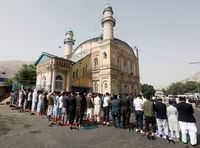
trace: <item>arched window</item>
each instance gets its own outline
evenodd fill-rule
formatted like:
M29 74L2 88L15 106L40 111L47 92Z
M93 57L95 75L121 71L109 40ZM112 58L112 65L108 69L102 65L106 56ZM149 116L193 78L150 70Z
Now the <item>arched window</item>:
M103 89L108 89L108 81L107 80L103 82Z
M85 67L83 67L83 76L85 73Z
M63 77L61 75L57 75L55 79L55 89L57 89L62 90L63 88Z
M108 87L108 83L106 81L104 84L104 88L107 89Z
M98 83L96 81L94 84L94 93L98 93Z
M95 58L94 61L94 66L98 66L98 58Z
M127 94L128 93L128 89L127 85L124 85L124 93Z
M123 68L125 73L127 70L127 63L128 62L124 61L124 67Z
M75 71L73 71L73 79L75 79Z

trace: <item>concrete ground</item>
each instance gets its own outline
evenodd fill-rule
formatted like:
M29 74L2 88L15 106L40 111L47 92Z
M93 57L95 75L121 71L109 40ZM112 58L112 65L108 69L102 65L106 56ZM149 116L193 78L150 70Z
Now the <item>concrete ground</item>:
M172 147L181 148L185 146L181 143L175 144L168 144L165 139L158 138L155 140L148 140L147 137L144 137L137 133L133 132L128 133L126 130L121 129L117 129L113 127L109 126L99 126L99 128L92 129L86 130L72 130L68 127L60 127L56 126L52 127L49 127L49 121L39 116L34 115L30 115L30 113L20 113L16 110L11 110L9 106L4 105L0 105L0 148L80 148L116 148L132 148L130 147L139 148L170 148ZM197 124L198 130L200 127L200 123L199 125L200 117L200 109L196 109L195 116L197 120ZM198 143L200 140L200 134L198 131Z

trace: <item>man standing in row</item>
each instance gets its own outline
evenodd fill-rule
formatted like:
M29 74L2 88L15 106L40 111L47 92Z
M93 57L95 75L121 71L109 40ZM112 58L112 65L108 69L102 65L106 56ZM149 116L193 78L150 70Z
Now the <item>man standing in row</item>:
M103 114L104 126L105 124L109 125L109 109L110 99L108 91L105 95L105 98L104 96L102 100L103 102Z
M151 139L155 139L156 127L155 111L155 107L153 102L150 96L147 96L147 101L144 102L144 109L145 125L145 132L149 140L151 137ZM152 126L151 125L152 129L151 131L149 127L150 123Z
M194 147L196 146L197 142L197 129L195 123L196 121L193 115L194 113L194 111L191 104L186 103L186 101L185 97L180 97L179 99L180 103L178 103L176 107L177 107L178 113L178 119L182 135L182 139L183 143L187 144L187 131L189 131L190 141L191 145Z
M163 137L164 136L162 132L163 129L164 131L164 133L168 142L170 142L169 135L168 137L169 131L167 117L167 108L165 104L163 103L162 102L162 98L158 98L158 101L155 106L156 116L156 120L158 128L158 133L160 137Z
M135 114L136 126L136 130L134 131L139 132L139 130L141 134L145 133L143 131L143 103L142 96L140 95L138 95L138 97L134 99L133 104L135 108Z

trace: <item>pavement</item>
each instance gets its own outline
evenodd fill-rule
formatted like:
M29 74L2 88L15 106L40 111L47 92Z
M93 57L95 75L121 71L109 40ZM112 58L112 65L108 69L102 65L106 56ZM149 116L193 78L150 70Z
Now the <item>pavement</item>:
M12 110L8 105L0 105L0 148L80 148L117 148L170 148L174 147L178 148L182 148L185 146L180 142L175 144L169 143L164 139L158 138L155 140L150 140L146 137L134 132L128 132L122 129L117 129L111 126L105 126L101 125L97 128L85 130L70 130L70 128L66 126L57 126L49 127L50 122L45 118L35 115L31 115L28 112L24 113L20 113L16 110ZM200 126L199 122L200 120L200 109L196 109L195 116L197 120L197 127L199 130ZM198 131L198 144L200 141L200 134Z

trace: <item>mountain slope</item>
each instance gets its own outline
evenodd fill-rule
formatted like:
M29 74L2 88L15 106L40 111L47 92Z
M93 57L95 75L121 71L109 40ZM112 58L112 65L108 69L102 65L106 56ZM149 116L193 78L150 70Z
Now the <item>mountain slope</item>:
M10 60L6 61L0 61L0 77L3 78L10 78L14 77L15 73L21 68L23 64L32 64L35 62L29 61L25 61L13 60Z

